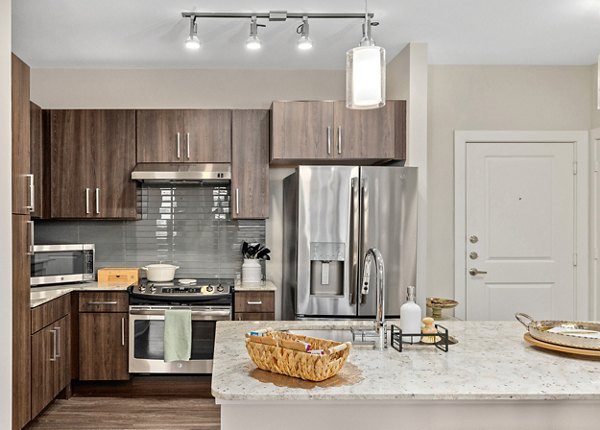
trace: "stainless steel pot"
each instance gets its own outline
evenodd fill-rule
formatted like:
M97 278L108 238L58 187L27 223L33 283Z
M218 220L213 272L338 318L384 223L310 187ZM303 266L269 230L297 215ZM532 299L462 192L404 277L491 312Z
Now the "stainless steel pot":
M172 281L175 277L175 272L180 267L169 264L158 263L160 264L151 264L141 268L142 270L146 271L146 276L148 281L155 282L168 282Z
M560 321L545 320L539 321L535 321L529 315L522 313L516 313L515 318L526 327L530 335L534 338L543 342L564 346L587 349L600 350L600 340L596 337L586 337L584 332L576 333L577 330L588 331L590 330L600 332L600 323L594 322ZM547 331L555 327L559 327L571 330L571 334L565 333L555 333Z

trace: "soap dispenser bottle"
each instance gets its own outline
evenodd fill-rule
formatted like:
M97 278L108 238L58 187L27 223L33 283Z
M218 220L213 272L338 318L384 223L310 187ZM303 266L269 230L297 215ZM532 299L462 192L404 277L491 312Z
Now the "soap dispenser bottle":
M410 285L407 289L407 301L400 307L400 327L403 333L416 334L421 333L421 317L422 319L421 309L419 305L415 303L415 287ZM412 343L416 343L420 342L420 337L403 336L402 342Z

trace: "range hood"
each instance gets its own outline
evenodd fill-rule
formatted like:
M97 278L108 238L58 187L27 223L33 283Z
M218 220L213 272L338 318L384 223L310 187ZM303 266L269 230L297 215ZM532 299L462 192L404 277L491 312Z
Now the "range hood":
M138 163L131 173L131 179L143 182L151 182L160 183L169 182L202 183L210 184L229 183L231 179L231 168L230 164L203 163Z

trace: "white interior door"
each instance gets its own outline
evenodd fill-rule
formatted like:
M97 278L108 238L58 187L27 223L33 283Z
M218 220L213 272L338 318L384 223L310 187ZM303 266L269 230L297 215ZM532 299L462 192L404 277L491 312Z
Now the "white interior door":
M468 142L466 150L466 244L465 248L466 290L466 317L470 320L512 320L515 312L525 312L537 319L573 319L576 313L575 298L576 232L575 143L561 142Z

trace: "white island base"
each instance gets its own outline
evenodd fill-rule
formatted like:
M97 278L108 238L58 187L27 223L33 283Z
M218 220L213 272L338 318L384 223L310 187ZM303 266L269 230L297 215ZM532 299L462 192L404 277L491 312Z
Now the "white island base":
M520 400L454 401L449 400L431 401L328 401L324 400L306 401L236 401L216 400L221 406L221 430L305 430L309 429L366 430L499 430L581 430L600 429L600 401L568 400Z

